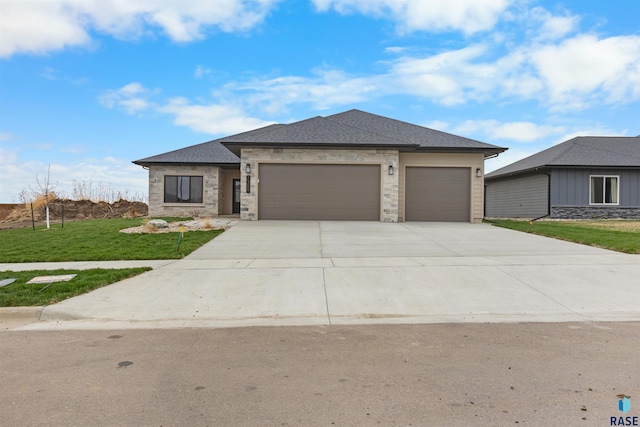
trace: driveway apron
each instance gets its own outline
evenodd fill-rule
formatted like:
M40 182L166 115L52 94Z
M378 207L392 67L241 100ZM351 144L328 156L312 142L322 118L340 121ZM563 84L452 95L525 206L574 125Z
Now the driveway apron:
M42 319L58 322L43 322L25 327L31 329L122 327L224 327L266 325L316 325L388 323L571 321L640 320L640 257L494 227L487 224L448 223L400 223L301 221L260 221L239 223L184 259L163 265L147 273L47 307L42 311Z

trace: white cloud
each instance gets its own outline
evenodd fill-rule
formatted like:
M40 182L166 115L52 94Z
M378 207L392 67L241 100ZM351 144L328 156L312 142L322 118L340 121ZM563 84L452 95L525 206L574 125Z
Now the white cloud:
M491 29L510 4L512 0L432 0L428 1L422 0L312 0L319 11L323 12L333 9L342 14L355 13L360 13L377 17L391 17L396 21L401 32L425 31L445 31L452 30L470 34Z
M541 7L535 7L521 17L528 22L523 24L530 26L530 37L534 39L543 40L552 40L564 37L576 30L580 21L580 17L566 13L563 15L554 15L547 10Z
M558 45L548 45L532 52L532 60L540 79L546 85L550 104L584 109L591 102L602 101L606 103L623 103L640 99L640 36L622 36L599 39L593 35L580 35L566 40Z
M502 140L516 142L530 142L535 141L555 135L561 134L566 131L566 127L560 126L541 125L531 122L524 121L508 122L501 122L497 120L468 120L457 126L453 129L453 132L467 135L478 134L486 136L490 141L497 140Z
M40 76L48 80L57 80L58 78L56 74L57 74L57 72L54 68L50 67L45 67L41 73Z
M205 75L209 74L213 71L211 69L201 65L198 65L195 70L194 75L196 78L200 78L204 76Z
M7 132L1 132L0 135L0 142L6 142L11 140L13 136L11 133Z
M45 0L41 1L1 0L0 5L0 32L3 40L0 46L0 57L9 57L17 53L31 53L40 54L73 46L85 46L91 44L91 32L96 31L120 38L136 38L155 33L158 29L175 42L188 42L203 38L209 28L216 28L224 32L245 31L258 25L279 0L219 0L213 1L197 0L186 1L178 0Z
M292 104L307 103L319 109L368 101L390 95L406 95L446 106L462 105L471 102L501 101L508 102L534 101L554 111L581 110L597 104L619 105L637 101L640 97L640 36L624 36L604 38L583 34L557 41L536 41L516 47L503 55L497 54L498 47L488 42L433 54L407 54L380 64L386 67L386 71L376 74L354 76L337 69L312 70L312 76L285 76L276 78L254 79L248 82L233 82L224 87L227 91L247 93L251 104L260 105L267 113L282 112Z
M147 110L153 105L149 99L159 90L151 90L146 88L138 82L132 82L118 89L105 91L98 99L101 104L109 109L117 107L122 109L132 115Z
M407 50L407 48L406 47L394 46L388 46L390 47L386 47L385 50L386 53L395 54L401 53Z
M472 45L461 49L449 51L425 57L414 57L408 56L402 57L392 63L387 78L393 83L390 87L397 91L432 99L436 102L446 105L455 105L467 102L469 98L477 98L494 84L496 68L493 64L477 62L487 51L487 47L483 45Z
M238 107L230 105L214 104L208 105L194 105L184 98L173 98L168 104L158 108L158 111L175 116L174 121L176 125L188 127L195 131L214 135L219 134L234 134L273 124L273 122L269 122L248 116Z
M0 19L0 30L3 40L0 46L0 57L7 57L19 52L42 53L62 48L66 46L83 45L88 44L90 38L81 22L77 11L65 7L65 3L61 1L41 1L37 2L16 0L5 0L0 3L0 15L4 18Z
M261 80L257 79L247 82L233 83L226 86L225 90L244 91L251 91L248 97L249 105L260 105L262 109L272 114L285 111L288 104L307 103L320 110L327 109L335 105L348 105L368 99L386 90L379 85L379 76L365 77L350 76L340 70L326 69L317 69L312 71L313 77L286 76L273 79Z
M392 59L376 64L377 68L384 68L383 72L354 75L337 68L321 67L312 69L308 75L265 76L233 81L212 90L215 101L198 103L178 97L171 101L157 102L154 97L158 93L134 82L119 89L104 92L99 101L108 108L122 108L130 114L150 110L174 115L176 124L211 134L238 132L267 123L250 115L247 111L259 111L268 115L281 115L289 112L294 105L306 104L319 111L339 106L372 101L389 96L405 96L446 106L489 102L508 103L533 101L553 111L581 110L597 104L619 105L640 100L640 36L634 35L601 38L595 35L576 34L579 18L568 13L555 15L542 8L534 8L510 23L528 26L526 31L533 35L519 43L507 34L467 45L461 48L425 53L410 47L386 48L386 52L398 55ZM564 132L556 126L545 126L523 121L508 123L476 121L488 138L521 141L531 141ZM370 0L314 0L319 10L335 9L345 13L353 10L373 15L386 8L401 10L415 6L411 0ZM199 64L193 73L197 79L213 71ZM450 2L453 10L459 5L471 7L470 3L454 1Z
M172 115L176 125L187 127L195 131L213 135L238 133L274 123L248 116L241 107L229 103L193 104L187 99L183 97L177 97L164 101L154 101L150 99L158 94L159 90L152 90L135 81L120 88L105 91L98 99L99 103L108 109L116 108L124 110L128 114L134 115L144 111L148 111Z

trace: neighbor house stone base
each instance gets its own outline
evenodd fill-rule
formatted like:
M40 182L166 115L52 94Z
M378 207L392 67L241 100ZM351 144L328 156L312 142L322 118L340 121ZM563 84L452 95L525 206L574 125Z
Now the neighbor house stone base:
M599 206L577 207L557 207L555 206L551 208L551 218L564 219L640 219L640 207Z

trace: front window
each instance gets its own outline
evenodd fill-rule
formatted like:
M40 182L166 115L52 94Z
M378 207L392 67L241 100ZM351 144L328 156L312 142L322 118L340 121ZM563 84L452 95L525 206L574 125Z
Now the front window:
M611 204L618 205L619 189L619 176L591 176L590 181L590 204Z
M203 176L165 176L164 180L164 203L203 203Z

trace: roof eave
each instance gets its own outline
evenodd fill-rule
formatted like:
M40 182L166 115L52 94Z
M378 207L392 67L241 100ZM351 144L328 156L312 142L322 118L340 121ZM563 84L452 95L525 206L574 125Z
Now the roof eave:
M496 175L487 174L485 179L488 180L526 174L537 171L545 171L556 168L579 169L640 169L640 165L635 166L631 165L620 166L618 165L586 165L582 164L578 165L550 164L545 164L523 169L503 173Z
M146 161L142 160L133 161L131 162L135 164L143 167L156 166L171 166L180 165L203 166L231 167L235 166L239 167L241 161L233 162L200 162L178 161Z
M495 154L499 154L509 149L502 147L426 147L415 144L366 144L368 143L356 144L304 143L272 143L266 144L242 142L221 142L224 146L237 156L240 156L240 148L305 148L314 149L323 148L346 149L395 149L405 152L445 152L472 153L483 152L487 156Z
M268 149L275 148L295 148L318 149L326 148L339 149L406 149L404 148L414 149L418 146L414 144L372 144L368 143L356 144L343 144L321 143L300 143L296 142L290 143L286 142L272 143L238 142L222 142L223 145L230 151L240 158L240 150L243 148L264 148Z
M502 147L426 147L421 146L411 151L420 152L443 153L476 153L481 152L485 154L485 157L493 155L502 153L509 149Z
M519 175L527 174L538 171L544 172L549 169L549 165L541 165L525 169L509 172L504 173L497 175L491 175L491 173L485 175L485 180L490 180L509 177Z

